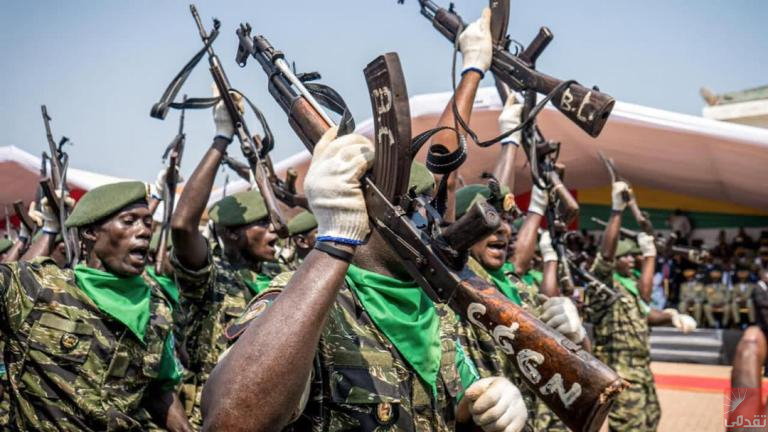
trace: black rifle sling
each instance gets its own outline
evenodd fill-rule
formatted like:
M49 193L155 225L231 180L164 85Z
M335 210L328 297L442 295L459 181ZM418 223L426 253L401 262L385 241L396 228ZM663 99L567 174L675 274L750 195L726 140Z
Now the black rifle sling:
M206 54L208 50L219 34L218 30L214 29L210 34L204 46L189 60L172 80L157 103L153 105L150 114L153 118L164 119L167 115L169 108L181 109L184 108L192 109L207 108L212 106L218 101L213 101L214 98L207 99L201 98L196 98L188 99L185 104L175 103L173 102L188 77L200 61ZM210 105L204 106L204 102L210 103Z
M321 105L342 116L338 128L338 136L345 135L354 131L355 127L355 123L350 111L346 103L338 92L329 86L323 84L304 82L304 86L317 101ZM306 79L307 73L301 76ZM316 76L311 75L313 79ZM318 73L317 77L320 78Z

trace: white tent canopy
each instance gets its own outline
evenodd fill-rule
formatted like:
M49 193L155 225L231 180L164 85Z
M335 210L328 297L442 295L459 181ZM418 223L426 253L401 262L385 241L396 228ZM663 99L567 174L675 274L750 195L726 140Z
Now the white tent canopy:
M35 199L36 193L40 178L41 159L14 146L0 147L0 183L2 187L0 191L0 205L9 205L18 200L28 203ZM122 179L77 169L69 168L67 174L67 184L71 190L87 191L101 185L122 181Z
M597 155L598 149L612 157L622 176L636 185L702 198L729 202L759 209L768 209L768 194L764 191L768 183L768 130L723 122L621 102L617 103L601 135L595 140L582 131L554 108L548 107L539 115L539 125L545 137L562 142L560 161L567 165L566 183L569 188L580 189L608 185L609 176ZM501 103L494 87L479 89L470 124L482 140L498 135L497 119L501 109ZM413 96L410 101L414 135L433 127L451 96L450 92ZM477 182L482 172L492 170L500 150L498 145L483 149L470 144L467 161L459 171L467 182ZM282 174L291 166L300 172L299 185L309 162L309 153L302 151L276 164L277 171ZM531 183L524 156L518 151L516 193L528 191ZM373 121L369 119L359 124L357 131L368 136L373 135ZM245 181L230 185L228 193L247 188ZM420 155L422 161L426 147Z

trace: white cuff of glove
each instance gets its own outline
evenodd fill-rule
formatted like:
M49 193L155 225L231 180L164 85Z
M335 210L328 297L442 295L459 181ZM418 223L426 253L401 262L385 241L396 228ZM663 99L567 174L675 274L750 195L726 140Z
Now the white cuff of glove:
M612 211L622 211L627 207L627 203L624 199L624 194L629 191L629 187L627 183L623 181L617 181L612 184Z
M538 214L542 216L545 215L549 197L547 192L538 188L536 185L534 185L531 192L531 199L528 210L529 213L534 213Z
M550 235L548 231L543 231L540 236L539 243L540 252L542 257L542 261L545 262L558 261L558 256L556 252L553 247Z

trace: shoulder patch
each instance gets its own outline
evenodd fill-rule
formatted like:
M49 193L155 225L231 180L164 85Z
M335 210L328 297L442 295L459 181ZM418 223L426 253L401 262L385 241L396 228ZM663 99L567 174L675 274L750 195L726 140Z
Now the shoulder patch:
M247 328L251 322L265 312L271 304L278 297L282 290L277 289L270 288L251 300L242 315L236 319L225 329L224 334L228 341L234 342Z

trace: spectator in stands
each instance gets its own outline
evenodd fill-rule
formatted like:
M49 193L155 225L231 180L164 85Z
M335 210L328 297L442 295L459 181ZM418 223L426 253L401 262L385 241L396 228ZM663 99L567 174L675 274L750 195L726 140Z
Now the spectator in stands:
M680 209L675 209L672 215L669 216L668 221L669 226L672 231L678 233L680 239L684 239L686 244L689 239L691 234L693 230L693 226L689 217Z

